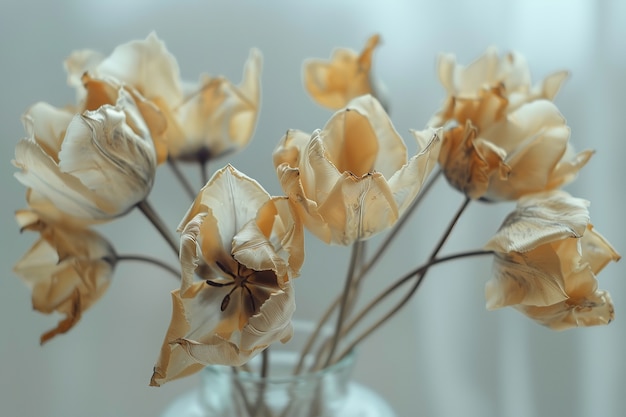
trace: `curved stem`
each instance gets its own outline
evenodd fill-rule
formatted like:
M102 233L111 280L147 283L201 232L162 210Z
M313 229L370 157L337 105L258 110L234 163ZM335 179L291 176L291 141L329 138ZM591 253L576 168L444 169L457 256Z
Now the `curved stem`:
M353 243L351 258L339 307L339 311L337 319L335 331L333 335L328 355L325 361L324 367L329 366L339 341L342 327L347 312L351 294L353 290L354 284L355 273L362 245L361 241L358 240Z
M403 216L399 219L368 262L363 263L363 257L360 261L358 273L354 281L358 283L380 259L395 238L402 227L406 222L411 214L413 214L426 195L432 188L436 181L441 176L442 171L438 170L428 181L420 193L406 210ZM316 328L307 341L301 354L300 361L295 371L299 373L302 368L304 358L310 351L321 330L341 301L341 295L330 304L319 320Z
M178 166L178 164L172 159L168 157L168 164L173 172L175 176L192 200L194 200L196 196L196 192L188 180L184 175Z
M129 254L125 255L119 255L116 257L116 261L137 261L141 262L150 263L163 269L169 272L177 278L180 279L180 270L179 270L164 262L156 258L151 257L143 255L135 254Z
M172 248L178 257L179 254L179 245L175 237L171 233L161 218L151 205L149 204L147 200L143 200L143 201L137 204L137 206L142 212L150 221L155 227L171 248Z
M431 190L437 179L441 177L442 173L440 168L430 179L416 198L407 209L403 216L400 218L386 237L372 257L361 269L358 278L358 280L362 279L381 258L404 225L412 213L414 213L427 194Z
M386 314L367 329L352 342L342 353L339 357L339 360L351 351L351 350L393 316L410 300L417 290L422 282L429 268L433 263L441 249L450 235L452 230L467 207L472 199L466 198L435 247L432 252L427 262L423 268L418 268L417 272L413 271L409 276L417 276L416 281L407 294ZM356 321L352 326L356 325Z
M412 213L414 213L421 202L432 188L439 177L441 177L442 171L440 168L429 180L416 198L407 209L404 214L397 222L369 261L364 264L364 255L359 261L359 268L355 282L359 283L369 271L380 259L397 235ZM341 296L337 296L327 308L317 323L317 327L309 337L301 353L300 360L294 371L296 374L300 372L303 365L304 359L311 349L321 330L332 314L340 304Z
M381 302L415 277L423 273L431 266L457 259L492 254L492 251L482 250L463 252L435 259L409 272L395 282L364 307L362 309L344 329L341 336L343 337L350 333L358 324L369 313ZM350 347L340 356L342 357L367 336L367 334L357 338L357 341L352 343ZM384 322L388 317L379 320Z

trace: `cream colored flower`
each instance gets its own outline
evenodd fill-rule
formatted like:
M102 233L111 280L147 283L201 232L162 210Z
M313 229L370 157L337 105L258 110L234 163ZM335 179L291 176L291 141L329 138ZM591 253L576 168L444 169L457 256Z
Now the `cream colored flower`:
M257 182L229 166L218 171L201 191L181 223L181 255L182 277L181 289L173 292L173 314L150 385L158 385L197 371L207 364L242 365L277 340L286 342L292 335L291 318L295 308L294 296L291 279L298 275L304 257L302 225L292 216L289 199L282 197L270 197ZM204 281L194 282L194 273L201 275Z
M20 140L16 146L14 165L21 170L14 175L22 184L32 189L40 202L47 200L50 207L76 219L77 223L92 223L108 220L124 214L147 196L153 184L156 166L156 155L148 130L132 97L124 90L120 90L116 106L104 105L95 110L75 115L40 102L29 109L24 118L24 124L29 136Z
M513 200L525 194L557 188L573 179L578 171L586 164L593 152L589 150L576 154L569 143L569 129L557 108L551 101L568 75L566 71L554 73L535 86L531 84L530 73L524 56L514 52L499 58L496 48L489 48L485 54L467 67L457 64L453 55L441 55L438 64L439 77L448 95L444 105L429 122L430 126L446 126L443 135L439 162L448 181L455 187L473 199L502 200Z
M542 324L557 330L563 330L571 327L607 324L613 319L613 306L609 295L604 291L598 290L596 276L609 262L619 260L620 256L602 236L595 231L589 222L588 202L561 191L554 191L520 198L516 209L505 221L494 237L487 243L486 248L495 251L494 276L486 285L487 309L495 309L510 305Z
M482 92L501 87L509 110L512 111L523 104L540 98L552 100L559 90L562 84L569 75L567 71L561 71L553 73L536 85L532 85L529 67L524 56L514 51L500 57L496 48L490 46L485 53L469 65L465 66L456 63L456 57L452 54L440 54L438 59L437 70L440 81L446 91L448 97L444 109L450 110L454 108L454 101L478 99ZM442 118L449 119L452 115L443 113ZM443 125L434 122L430 125Z
M117 47L108 58L97 52L86 50L74 52L66 61L68 82L76 87L81 101L85 95L81 78L85 72L97 79L114 80L157 106L167 121L167 127L161 139L165 142L166 149L160 149L158 140L157 147L160 155L165 151L170 158L190 160L201 160L245 147L251 138L256 124L260 102L260 79L262 60L260 52L255 49L251 50L244 72L244 78L240 85L234 85L223 77L202 76L198 84L182 83L177 61L156 34L152 33L144 40L132 41Z
M305 87L313 99L320 105L336 110L346 106L352 99L365 94L370 94L377 96L381 87L375 86L370 74L372 63L372 58L374 50L380 41L379 35L373 35L368 40L363 51L359 54L352 50L343 48L338 48L333 51L330 60L310 59L306 60L303 65L303 75Z
M404 212L417 195L436 162L439 146L439 139L435 131L413 132L422 151L408 160L406 147L378 100L367 94L354 100L345 108L335 113L322 130L317 130L311 135L298 131L290 130L281 140L273 156L278 176L284 191L296 205L297 212L311 232L324 241L346 245L359 239L364 239L390 227Z
M41 335L42 344L59 334L67 332L80 320L82 313L92 306L105 292L112 278L116 256L110 244L96 232L86 229L78 229L59 224L50 225L42 221L38 214L31 210L20 210L15 217L23 230L39 231L41 237L15 265L14 270L32 290L32 303L35 310L47 314L54 312L62 313L66 317L58 323L57 327Z

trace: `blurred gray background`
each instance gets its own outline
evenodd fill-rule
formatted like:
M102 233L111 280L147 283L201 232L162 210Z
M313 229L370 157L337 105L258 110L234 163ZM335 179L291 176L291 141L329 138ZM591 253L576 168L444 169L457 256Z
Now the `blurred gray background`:
M41 100L60 106L74 102L74 93L66 84L62 61L74 49L91 48L109 54L117 44L144 37L154 29L178 60L183 77L194 81L201 72L224 75L238 83L249 48L260 47L264 56L262 107L255 137L247 150L227 160L262 183L272 194L280 194L269 154L287 128L309 131L323 126L331 113L309 100L300 81L302 61L308 57L328 58L335 45L360 50L369 36L380 32L383 42L374 55L374 71L388 86L392 118L397 130L410 142L409 128L421 129L444 98L434 70L437 52L454 52L461 63L469 63L490 45L523 53L529 61L534 81L563 68L573 73L555 101L571 126L573 143L578 149L594 148L598 151L576 182L567 187L572 194L592 200L592 221L621 253L626 253L624 218L625 138L622 125L626 114L626 2L614 1L346 1L120 1L40 2L4 0L0 8L0 69L1 183L0 380L0 416L127 417L157 416L172 399L198 385L197 376L151 389L147 385L170 315L170 292L177 284L169 275L149 266L120 263L110 289L70 333L39 347L39 335L56 324L58 317L47 317L31 310L29 291L14 274L11 267L36 239L35 233L19 234L12 212L24 206L24 189L13 177L12 155L15 142L24 135L19 116L29 105ZM411 305L361 347L355 378L382 394L402 416L521 417L525 416L622 417L626 408L626 287L623 262L609 265L600 276L600 287L611 291L616 307L616 321L609 326L556 333L537 325L514 310L484 311L483 287L490 274L490 260L482 257L433 269ZM442 182L402 236L402 242L368 280L366 296L390 282L424 256L463 198ZM296 281L298 317L315 318L320 305L340 286L350 252L345 248L325 247L307 235L307 258L302 276ZM145 251L174 264L174 257L139 213L132 214L98 229L111 239L120 253ZM443 252L479 247L489 238L512 206L473 204ZM174 228L190 203L166 167L161 167L151 201ZM214 162L214 170L228 161ZM195 168L186 171L198 179Z

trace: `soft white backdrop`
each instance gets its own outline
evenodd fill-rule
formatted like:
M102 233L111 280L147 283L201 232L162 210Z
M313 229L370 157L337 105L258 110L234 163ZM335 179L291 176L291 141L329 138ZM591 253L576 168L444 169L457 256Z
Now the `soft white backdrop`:
M155 30L178 60L184 77L193 80L202 71L226 75L237 83L250 47L259 47L264 54L263 103L255 138L246 151L230 159L239 169L258 179L271 193L279 193L269 154L287 127L309 131L322 126L331 114L308 99L300 82L301 62L307 57L328 57L335 45L360 49L370 34L380 33L384 42L375 53L375 73L387 83L394 125L408 141L410 128L421 128L444 97L434 71L437 52L453 52L466 64L491 45L524 53L536 80L556 70L569 69L573 74L555 101L572 127L572 142L578 147L599 150L576 182L567 188L575 195L592 200L591 213L594 224L622 253L626 253L623 213L626 144L623 132L626 62L626 3L618 1L405 1L315 1L119 1L38 2L5 0L0 7L0 79L1 183L0 380L0 416L127 417L155 416L175 397L198 384L195 376L157 389L146 386L170 315L169 292L177 282L150 266L120 263L110 290L70 333L40 348L38 337L58 319L31 311L29 293L10 268L35 240L34 234L20 235L12 212L24 205L24 189L13 179L11 161L15 141L24 135L19 117L26 107L41 99L59 106L73 102L73 92L66 85L61 61L74 49L93 48L108 54L117 45ZM491 269L488 259L475 259L433 269L411 305L362 347L355 377L383 394L401 416L521 417L525 416L622 417L626 408L626 315L626 288L623 263L610 265L600 276L601 287L611 291L616 307L616 321L609 326L556 333L536 325L513 310L484 311L483 287ZM424 255L462 199L443 182L403 236L402 244L370 279L369 294L404 271L412 260ZM318 308L339 285L349 255L346 249L324 247L312 239L307 239L307 263L297 283L298 317L314 317ZM101 228L121 252L148 251L172 263L176 260L138 212ZM476 204L468 209L445 252L481 246L511 207ZM174 227L189 203L165 167L161 169L152 201Z

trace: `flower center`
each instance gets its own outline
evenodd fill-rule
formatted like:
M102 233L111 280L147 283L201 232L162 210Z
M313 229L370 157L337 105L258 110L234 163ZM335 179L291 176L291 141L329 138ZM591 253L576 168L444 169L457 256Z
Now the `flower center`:
M226 287L232 287L222 300L220 308L222 312L227 309L231 301L233 294L238 290L242 290L247 301L243 306L248 315L252 315L257 313L257 309L269 296L274 289L278 287L277 279L273 271L256 271L236 262L237 267L235 271L220 262L215 263L223 273L231 279L230 281L222 282L209 279L205 280L208 285L219 288Z

